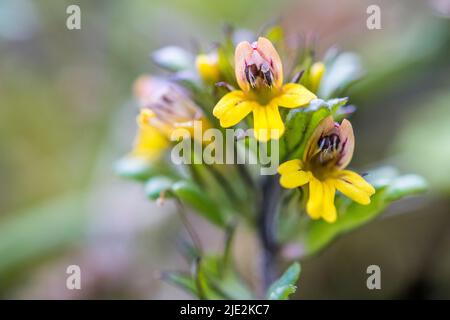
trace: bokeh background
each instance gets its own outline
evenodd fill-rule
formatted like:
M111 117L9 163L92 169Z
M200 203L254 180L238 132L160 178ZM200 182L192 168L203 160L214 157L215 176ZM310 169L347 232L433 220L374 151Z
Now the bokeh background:
M159 270L187 269L177 250L177 239L184 231L170 203L161 208L147 201L140 185L118 178L113 171L114 162L130 149L135 130L135 111L131 96L131 84L141 73L160 72L150 63L149 52L163 46L174 44L194 51L198 43L206 46L221 39L224 24L228 23L257 32L265 25L278 20L291 35L315 33L319 56L332 45L359 53L367 71L365 79L350 91L350 101L359 107L353 118L357 141L353 166L365 168L382 164L393 164L403 171L422 174L430 183L430 191L422 196L404 200L390 207L381 218L337 240L324 252L305 261L296 298L369 298L450 298L450 0L357 1L237 0L218 1L184 0L84 1L22 0L1 0L0 9L0 297L11 299L135 298L140 299L189 298L186 294L158 279ZM254 274L258 245L245 226L239 232L235 247L240 269L249 281L257 281ZM191 216L193 223L210 250L220 248L222 235L207 223ZM369 291L366 287L366 267L372 264L380 265L382 273L382 290ZM66 267L72 264L80 265L82 272L82 290L66 290ZM82 29L70 31L66 28L66 7L77 3L81 8ZM372 4L380 5L382 30L368 30L366 8Z

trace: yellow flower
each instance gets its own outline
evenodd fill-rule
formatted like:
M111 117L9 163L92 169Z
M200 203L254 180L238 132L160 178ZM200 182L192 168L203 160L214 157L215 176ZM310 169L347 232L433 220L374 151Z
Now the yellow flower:
M322 218L329 223L335 222L337 215L334 200L336 189L353 200L361 204L366 205L370 203L370 198L375 192L374 188L355 172L345 169L351 160L354 148L354 136L352 126L348 120L343 120L341 124L335 123L330 115L320 123L312 135L306 147L302 160L298 159L288 161L279 166L278 171L281 176L280 183L284 188L296 188L309 184L309 197L306 209L311 218L316 219Z
M131 155L154 159L169 145L169 140L173 131L179 128L188 129L193 135L194 121L201 121L204 127L208 126L208 122L205 119L202 111L189 97L185 91L179 86L170 82L149 76L142 76L136 80L134 87L134 93L141 110L137 119L138 125L138 131Z
M131 156L153 160L157 158L160 154L162 150L166 149L169 143L168 139L156 128L149 124L151 118L155 117L154 113L149 110L142 110L137 119L138 128L138 132L135 139L133 149L131 153Z
M196 67L199 74L203 80L207 83L217 83L220 79L220 73L218 65L218 57L216 52L209 54L201 54L197 56L196 61Z
M235 73L237 82L241 90L232 91L224 96L216 105L213 111L214 116L218 118L222 127L229 127L237 124L251 112L253 112L254 136L260 141L266 141L270 139L279 139L284 132L285 128L278 109L279 107L294 108L307 105L311 100L317 98L314 94L301 85L293 83L283 84L283 73L281 60L276 50L268 39L261 37L252 44L245 41L238 44L235 51Z

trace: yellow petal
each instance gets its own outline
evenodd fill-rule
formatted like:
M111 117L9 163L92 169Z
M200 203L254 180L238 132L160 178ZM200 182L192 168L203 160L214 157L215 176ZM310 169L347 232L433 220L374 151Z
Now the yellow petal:
M209 83L213 83L218 81L220 77L220 72L218 66L218 59L217 54L201 54L196 57L196 62L195 60L197 70L200 75L205 82Z
M370 203L370 194L364 190L360 188L348 181L340 179L335 179L334 184L337 190L338 190L346 196L351 199L361 204L366 205Z
M288 189L295 188L299 187L309 182L311 178L311 176L310 172L302 171L296 171L287 173L281 175L280 182L281 186Z
M332 181L321 181L312 176L309 185L309 193L310 191L309 199L307 205L307 211L311 218L315 219L322 218L329 223L332 223L336 221L337 215L336 209L334 203L335 192L335 188Z
M155 128L147 124L144 124L139 126L138 132L134 143L134 147L130 155L141 157L149 158L151 159L157 157L168 145L168 140Z
M271 103L264 106L256 105L253 111L254 123L254 135L257 140L264 142L268 141L270 139L279 139L283 134L285 129L284 124L281 118L277 105Z
M219 101L216 105L213 110L213 115L217 118L221 119L220 118L224 113L237 104L245 100L246 99L244 94L242 91L236 90L238 91L233 91L228 93L219 100Z
M279 166L278 170L277 170L279 174L283 174L297 171L301 169L302 168L302 164L301 160L297 159L293 159L295 160L290 160L283 163Z
M256 103L248 100L242 91L234 91L225 95L216 105L213 110L213 115L220 119L220 123L222 127L229 127L234 125L241 121L242 119L252 111Z
M310 81L310 87L311 91L316 92L318 88L325 71L326 68L324 63L322 62L316 62L311 66L310 71L310 77L309 75Z
M307 204L307 211L312 219L319 219L322 215L323 201L324 193L323 186L322 182L315 178L316 177L311 177L309 184L309 198Z
M155 117L155 113L149 109L141 109L141 110L139 114L136 119L137 124L139 127L148 125L151 119Z
M285 130L285 127L283 122L277 105L271 103L270 105L266 106L266 109L269 126L271 131L270 134L270 139L279 139L283 134Z
M255 102L247 101L243 100L235 105L224 112L220 118L220 125L225 128L236 125L238 123L250 113L254 108L256 104Z
M328 181L324 182L323 183L323 189L324 193L323 202L323 208L322 217L326 222L331 223L335 222L337 217L336 206L335 208L334 202L335 192L335 188L332 182Z
M311 92L303 86L299 84L289 83L282 87L281 94L277 97L271 101L277 105L288 108L294 108L306 105L312 100L317 98L316 95Z
M344 180L358 188L366 192L369 196L374 195L375 191L374 187L370 184L362 177L358 174L352 171L348 170L341 170L339 174L339 179L340 179Z
M254 135L257 140L261 141L265 141L269 140L269 136L268 129L269 126L265 106L258 106L253 110L254 130Z

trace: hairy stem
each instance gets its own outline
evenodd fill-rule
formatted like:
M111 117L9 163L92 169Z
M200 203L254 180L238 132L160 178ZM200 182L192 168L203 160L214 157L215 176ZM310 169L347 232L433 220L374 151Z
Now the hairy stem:
M281 190L276 175L271 176L267 176L262 187L262 196L260 201L259 220L259 235L262 248L262 272L263 290L266 292L271 283L274 281L277 275L276 262L278 255L278 245L276 237L276 220Z
M203 251L200 239L198 235L195 231L193 227L190 223L187 217L187 214L184 206L180 199L176 198L175 197L175 202L177 207L177 211L184 226L188 234L191 239L194 246L198 253L201 255Z

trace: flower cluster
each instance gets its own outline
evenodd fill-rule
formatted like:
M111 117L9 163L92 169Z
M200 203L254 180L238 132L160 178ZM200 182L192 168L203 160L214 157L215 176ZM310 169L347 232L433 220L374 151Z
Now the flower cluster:
M160 205L167 199L174 199L179 210L191 209L226 232L228 241L232 238L236 224L242 221L256 229L265 254L262 283L268 298L283 299L292 293L292 286L278 286L272 277L271 266L280 259L293 260L320 251L336 237L374 218L391 202L409 194L425 190L424 183L418 178L408 185L391 170L380 169L368 171L367 177L347 169L355 151L355 137L349 118L356 109L344 95L349 86L357 81L363 72L356 54L328 51L320 61L308 43L291 46L284 38L281 28L275 27L252 41L235 41L234 32L228 32L223 42L208 50L203 50L195 55L183 49L174 47L163 48L152 55L154 62L167 71L166 76L143 75L134 82L134 93L138 106L137 133L132 151L117 164L119 174L145 182L145 194ZM191 227L186 226L193 245L185 245L195 274L168 273L165 278L200 298L256 298L244 283L229 262L230 241L226 242L223 255L205 255ZM174 151L179 150L180 136L189 141L187 153L190 163L180 163L173 160ZM214 141L206 149L212 155L226 153L227 164L203 161L205 140ZM287 279L279 281L295 284L300 269L295 263L286 272ZM254 168L265 168L264 155L275 165L274 175L262 175ZM198 136L198 127L204 131L215 130ZM233 144L224 146L221 142L230 139ZM335 74L343 69L347 70L345 74ZM245 159L253 159L257 162L247 163ZM175 134L183 129L184 135Z
M285 121L280 114L279 107L294 109L308 106L310 102L317 99L315 92L325 71L325 66L321 61L311 65L309 81L310 90L301 84L293 82L283 83L283 66L279 55L273 45L267 38L261 37L251 44L245 40L236 46L234 57L234 70L236 82L241 90L232 90L221 97L212 110L212 114L219 119L220 127L227 128L237 125L252 111L253 119L254 137L261 142L282 138L285 131ZM337 215L334 200L336 189L360 204L366 205L370 203L370 198L375 192L374 188L355 172L344 170L352 158L354 146L354 137L352 127L349 121L345 119L340 126L331 115L322 120L310 136L302 158L287 161L279 167L280 183L285 188L306 188L310 196L305 209L313 219L323 218L327 222L335 222ZM208 124L201 108L192 101L187 91L177 83L150 76L142 76L135 82L134 91L141 110L138 119L139 130L132 154L153 159L163 150L168 147L171 134L177 128L192 129L194 121L202 121L205 128ZM199 55L196 59L197 71L206 84L221 80L217 53Z

